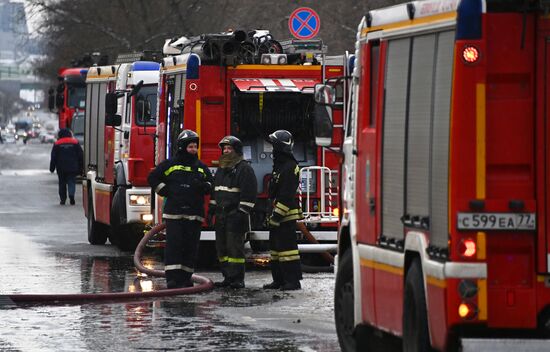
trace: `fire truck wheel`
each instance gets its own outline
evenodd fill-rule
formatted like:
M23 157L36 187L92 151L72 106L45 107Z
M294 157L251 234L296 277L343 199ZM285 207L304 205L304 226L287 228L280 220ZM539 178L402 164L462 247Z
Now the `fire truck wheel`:
M336 279L334 300L336 329L340 346L343 351L357 351L356 340L354 334L355 330L354 323L354 291L353 270L351 250L348 250L343 254L339 264Z
M93 204L90 197L88 204L88 209L89 209L88 213L87 224L88 240L90 244L95 245L102 245L106 243L108 235L108 227L102 223L96 222L93 209Z
M426 304L423 277L419 259L414 259L407 273L405 283L404 309L403 316L403 352L432 351L430 344L427 316Z
M144 235L145 226L140 223L129 223L131 224L120 225L113 231L117 231L117 246L120 250L125 251L134 251Z

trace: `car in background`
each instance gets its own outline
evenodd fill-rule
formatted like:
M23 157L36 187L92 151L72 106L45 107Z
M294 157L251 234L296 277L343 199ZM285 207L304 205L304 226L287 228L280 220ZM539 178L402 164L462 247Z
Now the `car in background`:
M43 143L55 143L56 139L56 134L51 131L45 130L41 132L40 131L39 138L40 142Z
M16 140L21 140L26 144L29 138L30 138L28 133L26 130L22 129L18 129L15 134L15 135Z
M1 135L3 143L8 144L12 144L16 143L16 139L14 134L12 133L10 133L6 130L2 130L1 133Z

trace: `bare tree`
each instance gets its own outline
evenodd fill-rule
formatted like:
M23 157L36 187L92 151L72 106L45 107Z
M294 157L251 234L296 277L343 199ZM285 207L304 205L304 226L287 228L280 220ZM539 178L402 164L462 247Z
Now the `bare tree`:
M370 9L404 1L394 0L375 0L359 2L352 0L279 0L275 1L259 0L98 0L33 0L31 7L31 14L42 19L40 28L45 59L37 63L37 72L43 76L53 78L59 67L68 65L76 58L80 57L85 53L98 52L109 55L113 59L120 53L147 50L160 51L166 38L184 35L188 36L225 31L229 29L269 29L275 38L279 40L291 38L287 22L292 11L300 7L310 7L318 12L321 22L321 28L318 37L323 39L328 46L330 54L340 54L346 50L353 51L357 25L364 14Z

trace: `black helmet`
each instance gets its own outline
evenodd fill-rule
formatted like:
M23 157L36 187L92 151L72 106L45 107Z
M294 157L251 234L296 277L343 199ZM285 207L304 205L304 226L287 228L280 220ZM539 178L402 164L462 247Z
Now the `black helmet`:
M179 135L177 139L177 147L179 152L185 152L188 144L192 142L198 143L199 141L199 135L195 132L191 130L185 129Z
M234 149L237 154L242 155L243 155L243 145L240 139L234 136L229 135L231 136L226 136L222 138L218 144L223 153L223 146L225 145L229 145Z
M286 153L291 154L293 149L294 140L292 135L289 131L285 130L278 130L269 135L269 140L273 145L273 150Z

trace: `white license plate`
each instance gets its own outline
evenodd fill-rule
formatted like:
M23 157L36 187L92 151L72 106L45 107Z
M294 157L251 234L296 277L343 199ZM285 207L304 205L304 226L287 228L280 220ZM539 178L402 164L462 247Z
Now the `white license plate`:
M536 217L535 213L458 213L458 229L461 230L536 230Z

